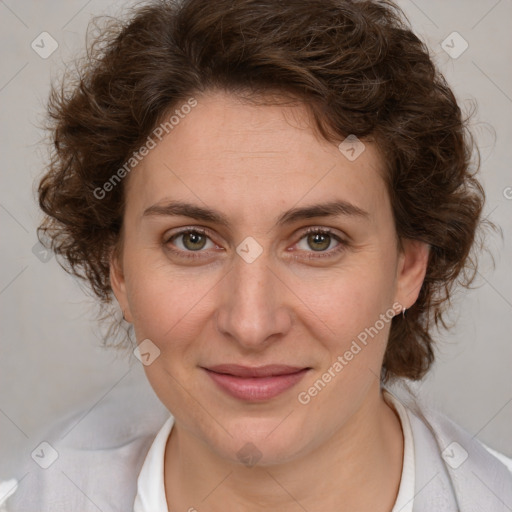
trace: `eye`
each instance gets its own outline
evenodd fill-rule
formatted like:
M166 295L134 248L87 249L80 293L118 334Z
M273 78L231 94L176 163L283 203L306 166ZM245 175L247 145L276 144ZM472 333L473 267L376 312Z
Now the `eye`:
M164 244L167 249L179 257L190 258L197 258L206 257L210 250L221 249L212 240L205 230L198 228L188 228L165 237ZM332 257L345 249L348 244L339 236L327 228L312 228L307 230L291 250L295 252L297 250L302 253L306 253L306 258L313 258Z
M347 243L343 241L340 237L327 228L312 228L307 231L300 239L296 246L297 249L304 252L309 253L307 257L326 257L334 255L341 251L346 247ZM313 253L319 253L316 255Z
M179 250L170 249L174 252L206 252L202 250L214 249L216 246L209 237L206 232L197 228L192 229L186 229L167 238L165 244L169 246L170 245L175 247Z

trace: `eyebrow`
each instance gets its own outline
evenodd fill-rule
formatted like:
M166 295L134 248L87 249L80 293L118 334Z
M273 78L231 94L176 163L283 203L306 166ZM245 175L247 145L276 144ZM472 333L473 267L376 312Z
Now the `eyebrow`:
M364 218L368 218L369 214L364 210L351 203L341 200L331 201L331 202L315 204L303 207L298 207L290 209L279 216L276 225L280 226L293 223L300 220L308 219L318 217L332 217L341 215ZM182 216L205 222L209 222L224 226L229 228L230 223L226 216L215 210L180 201L167 201L164 203L158 203L147 208L143 213L143 217L150 216Z

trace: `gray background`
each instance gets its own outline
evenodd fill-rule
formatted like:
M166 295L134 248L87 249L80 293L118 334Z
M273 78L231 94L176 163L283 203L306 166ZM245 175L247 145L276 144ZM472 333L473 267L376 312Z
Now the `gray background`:
M0 461L21 454L21 446L39 445L38 431L78 404L94 405L113 389L135 379L146 387L145 378L139 366L130 366L128 360L102 348L93 301L85 295L75 280L64 273L53 258L45 263L31 251L36 243L35 229L40 218L35 199L34 180L42 173L46 150L39 144L42 137L41 125L50 79L59 75L65 62L82 48L87 24L92 15L121 13L124 2L74 0L70 1L0 0L1 56L0 82L1 124L0 218L1 232L0 299ZM495 259L495 269L489 257L483 257L475 291L458 293L454 304L453 319L457 327L440 338L437 362L426 381L415 385L416 389L469 431L494 448L512 456L512 342L512 245L512 175L510 171L512 152L512 35L509 27L512 16L512 0L416 0L400 2L417 32L428 44L437 62L466 110L476 101L479 107L472 125L482 152L482 177L488 197L485 214L503 229L504 237L493 236L487 241ZM30 46L43 30L50 33L60 46L48 59L42 59ZM468 49L456 59L450 57L440 45L455 30L468 42ZM0 462L0 478L10 477L9 470ZM461 44L452 38L447 41L456 51Z

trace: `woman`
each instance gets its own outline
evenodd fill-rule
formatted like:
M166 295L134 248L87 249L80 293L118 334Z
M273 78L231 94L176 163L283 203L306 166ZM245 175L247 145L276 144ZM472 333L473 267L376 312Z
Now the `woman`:
M116 303L133 331L137 356L167 416L117 403L100 410L92 433L82 427L75 444L52 441L35 457L58 451L60 463L19 484L7 503L7 510L76 510L193 511L240 510L433 511L511 510L512 475L500 460L448 419L400 401L383 386L389 382L423 378L433 361L433 326L440 322L455 283L469 284L472 265L471 253L485 194L470 169L471 144L455 97L392 2L236 0L186 0L178 4L164 1L138 8L129 23L112 25L96 41L77 81L53 90L49 106L56 151L39 188L40 204L47 217L40 230L69 271L86 279L104 306ZM64 433L72 420L58 427Z

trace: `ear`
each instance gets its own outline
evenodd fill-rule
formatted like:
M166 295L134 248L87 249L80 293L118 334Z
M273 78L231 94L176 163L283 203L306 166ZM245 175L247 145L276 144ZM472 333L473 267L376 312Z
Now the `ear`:
M123 313L123 317L127 322L132 323L133 319L130 309L126 289L126 285L121 257L117 250L113 250L110 257L110 282L112 290L118 302Z
M409 308L416 302L422 285L424 280L428 264L430 248L428 244L415 240L405 239L401 241L401 249L399 257L397 272L397 284L395 296L395 300L405 308Z

